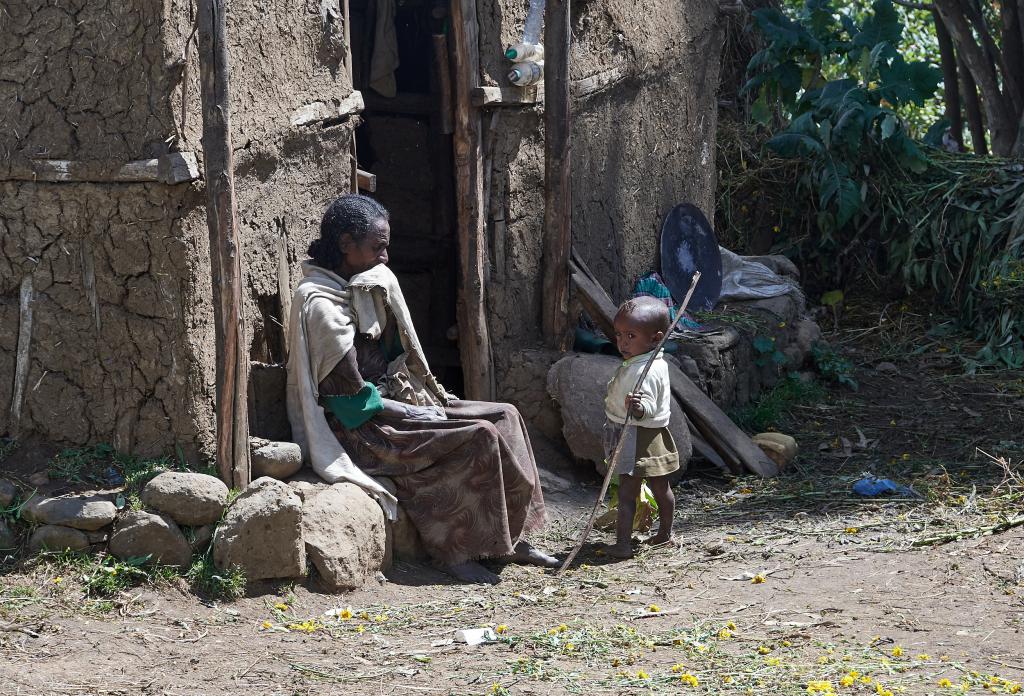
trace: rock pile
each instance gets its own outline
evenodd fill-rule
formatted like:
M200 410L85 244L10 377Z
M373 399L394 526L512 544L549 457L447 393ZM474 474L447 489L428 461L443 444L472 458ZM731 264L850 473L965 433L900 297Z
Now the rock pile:
M324 588L332 592L356 589L390 563L396 535L387 523L379 505L358 487L348 483L328 484L308 475L290 484L270 477L257 478L229 504L229 490L218 478L198 473L164 471L147 483L141 492L142 510L125 509L117 491L30 498L22 507L22 517L35 525L27 539L30 551L103 550L122 560L146 557L161 564L188 568L196 554L211 552L214 564L222 570L238 565L250 580L305 577L311 564ZM417 561L420 557L415 529L405 520L397 526L402 557ZM18 490L9 482L0 479L0 510L16 502ZM12 530L0 518L0 550L18 547L18 540ZM276 462L295 457L288 447L269 447Z

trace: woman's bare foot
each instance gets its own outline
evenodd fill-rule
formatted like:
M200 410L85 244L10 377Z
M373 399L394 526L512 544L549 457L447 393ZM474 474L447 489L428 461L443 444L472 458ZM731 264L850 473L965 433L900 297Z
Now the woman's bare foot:
M538 550L526 541L520 541L514 548L514 552L506 559L512 562L520 564L527 564L550 568L558 568L562 564L555 558Z
M621 559L628 559L633 558L634 554L631 543L629 541L625 542L618 542L613 545L607 545L604 549L605 554L611 557Z
M491 572L475 561L467 561L462 563L450 565L436 565L438 569L450 575L463 582L477 584L488 584L495 585L500 583L501 577Z

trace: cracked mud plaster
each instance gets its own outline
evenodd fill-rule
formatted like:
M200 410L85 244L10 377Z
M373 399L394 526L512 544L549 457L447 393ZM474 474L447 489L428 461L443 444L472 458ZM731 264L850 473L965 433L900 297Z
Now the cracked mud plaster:
M167 153L166 137L173 131L169 94L178 74L167 69L162 40L163 4L160 0L59 0L44 3L33 0L13 0L4 3L0 18L0 148L0 157L31 157L128 161Z
M51 441L77 445L106 441L123 451L149 455L171 452L178 443L191 455L209 440L210 405L209 384L213 364L212 343L201 339L212 331L208 298L210 287L206 242L187 230L206 231L196 190L158 186L28 184L0 183L0 376L0 433L10 429L14 363L19 333L19 289L26 274L31 276L33 288L33 322L20 430Z

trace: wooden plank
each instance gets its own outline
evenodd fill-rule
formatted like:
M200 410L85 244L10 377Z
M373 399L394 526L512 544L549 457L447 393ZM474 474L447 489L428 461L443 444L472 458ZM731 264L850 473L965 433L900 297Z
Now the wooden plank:
M451 70L449 59L449 50L447 36L443 34L433 34L432 39L433 52L432 75L436 88L438 130L440 134L449 135L453 133L454 127L452 108L453 100L452 93Z
M570 258L570 276L581 304L590 317L606 335L609 340L613 340L614 334L613 321L618 308L611 298L597 280L575 249L572 248Z
M356 170L359 191L360 190L367 191L372 193L377 191L377 178L375 174L359 169Z
M547 0L545 7L545 78L544 82L545 170L544 241L542 295L542 331L546 344L551 348L565 350L570 344L568 313L569 279L569 262L571 243L571 170L570 147L571 119L568 60L571 40L570 11L570 0Z
M689 430L694 452L723 471L734 473L712 446L706 441L691 420L687 418L687 425Z
M216 385L217 467L222 480L231 487L244 488L250 481L247 398L249 361L246 348L242 287L241 246L238 228L234 183L229 90L230 83L227 32L227 0L198 0L197 8L200 79L203 123L203 142L214 303L216 350Z
M728 463L728 453L733 453L746 469L765 477L776 476L779 472L777 465L741 430L728 417L723 411L680 370L670 363L669 371L672 394L685 409L687 417L691 419L708 441Z
M34 159L8 162L0 168L0 180L15 180L78 183L136 183L155 182L169 184L185 183L199 178L198 164L194 152L168 153L158 158L119 163L85 160Z
M456 186L457 238L459 255L460 281L457 309L457 319L466 398L477 400L493 400L495 392L491 346L487 321L484 276L484 265L486 258L483 189L483 171L480 112L472 105L471 92L479 83L479 33L475 0L451 0L451 52L455 101L453 146Z
M19 329L17 341L13 391L11 407L10 426L11 435L17 439L20 431L20 422L30 366L30 351L32 334L34 297L33 282L31 274L27 274L22 280L20 285L19 304Z
M474 88L472 92L472 100L474 105L478 107L493 106L530 106L544 103L544 93L539 85L531 85L525 87L513 86L509 87L483 86Z
M573 97L580 99L602 91L627 78L630 73L627 65L620 65L572 82L571 89Z

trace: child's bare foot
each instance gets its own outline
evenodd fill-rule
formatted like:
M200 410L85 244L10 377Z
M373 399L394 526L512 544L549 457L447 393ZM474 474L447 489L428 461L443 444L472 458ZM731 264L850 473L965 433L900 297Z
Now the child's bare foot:
M651 546L659 546L666 545L678 548L679 542L672 537L670 532L663 534L659 531L658 533L644 540L642 543Z
M613 545L606 545L604 549L606 555L614 558L623 559L628 559L633 558L634 554L631 543L628 541L624 542L618 542Z

